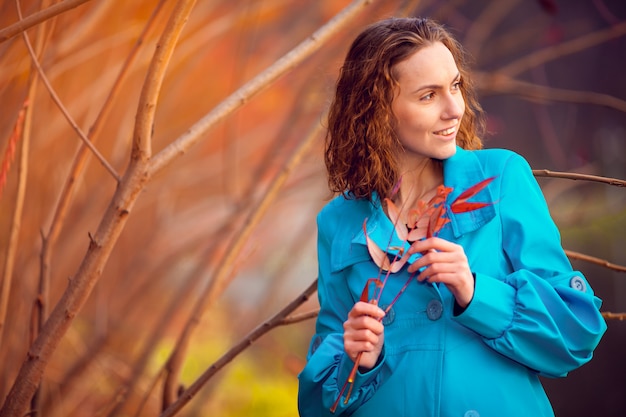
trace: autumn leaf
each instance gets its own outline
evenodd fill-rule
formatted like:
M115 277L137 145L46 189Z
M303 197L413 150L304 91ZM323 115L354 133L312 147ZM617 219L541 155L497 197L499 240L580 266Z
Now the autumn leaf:
M405 265L409 257L409 255L402 250L402 257L392 262L389 258L387 252L382 250L368 235L366 228L366 219L363 223L363 228L366 239L368 251L374 262L381 270L396 273Z
M471 211L476 210L489 205L493 203L489 203L475 202L476 203L467 202L470 198L474 196L483 189L496 178L494 177L490 177L474 185L463 192L450 204L450 208L453 213L459 213Z

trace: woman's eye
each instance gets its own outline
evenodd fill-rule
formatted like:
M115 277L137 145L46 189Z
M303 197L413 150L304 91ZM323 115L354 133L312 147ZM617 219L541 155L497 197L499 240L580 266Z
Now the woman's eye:
M453 90L459 90L461 85L461 81L460 80L456 82L455 82L452 87L453 87Z
M432 93L425 94L427 95L422 96L421 100L423 101L427 101L432 99L434 95L434 93L430 92Z

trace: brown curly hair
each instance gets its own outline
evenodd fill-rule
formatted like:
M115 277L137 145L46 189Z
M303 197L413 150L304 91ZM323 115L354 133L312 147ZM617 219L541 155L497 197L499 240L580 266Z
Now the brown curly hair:
M484 130L483 111L477 100L468 70L468 58L463 48L442 25L430 19L418 18L390 18L368 26L352 43L340 72L336 87L336 93L329 110L325 149L325 161L328 173L329 188L334 193L344 193L351 198L365 198L371 201L374 191L380 196L389 196L392 189L399 179L399 170L396 157L403 150L394 128L396 122L391 105L398 82L393 66L409 57L423 47L439 41L451 51L461 75L461 89L466 106L457 137L457 144L465 149L479 149L483 146L479 136Z

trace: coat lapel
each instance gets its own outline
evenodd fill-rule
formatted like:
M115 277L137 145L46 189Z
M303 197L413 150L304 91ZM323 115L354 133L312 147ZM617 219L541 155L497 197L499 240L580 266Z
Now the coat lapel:
M444 185L454 189L448 197L447 204L453 201L461 193L484 179L488 178L484 172L482 165L475 153L461 148L457 146L457 152L451 157L443 162L444 180ZM464 234L477 230L495 217L494 199L490 190L492 183L488 186L479 192L476 196L472 197L471 201L484 202L493 203L480 209L468 212L455 214L447 207L450 220L451 231L454 237L458 238Z

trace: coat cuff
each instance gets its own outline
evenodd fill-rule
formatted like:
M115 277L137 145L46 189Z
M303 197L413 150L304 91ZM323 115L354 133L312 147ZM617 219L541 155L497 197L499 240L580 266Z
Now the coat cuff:
M382 350L375 366L366 372L357 371L355 378L352 392L354 393L358 392L361 387L366 386L373 383L383 367L385 360L385 349L384 345ZM344 352L339 368L339 387L347 380L354 366L354 362Z
M494 339L500 337L512 324L513 319L516 293L515 288L504 282L483 274L475 273L475 289L473 298L465 310L453 318L459 323L488 339Z

